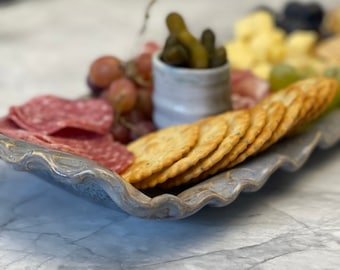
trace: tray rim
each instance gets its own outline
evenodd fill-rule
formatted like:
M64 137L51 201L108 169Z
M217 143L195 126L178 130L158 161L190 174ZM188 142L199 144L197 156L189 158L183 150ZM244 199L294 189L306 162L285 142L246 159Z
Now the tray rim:
M288 138L274 145L266 151L234 168L218 174L183 191L176 195L167 193L151 197L138 190L124 180L117 174L101 166L90 160L71 154L35 145L24 141L12 139L0 134L0 159L11 165L15 170L28 172L83 197L89 198L104 205L124 211L134 216L147 219L181 219L191 216L206 206L223 207L233 202L241 192L255 192L263 186L274 172L280 169L288 171L295 171L301 168L316 148L326 149L336 145L340 139L340 128L336 120L340 118L340 109L336 109L313 124L309 130L292 138Z

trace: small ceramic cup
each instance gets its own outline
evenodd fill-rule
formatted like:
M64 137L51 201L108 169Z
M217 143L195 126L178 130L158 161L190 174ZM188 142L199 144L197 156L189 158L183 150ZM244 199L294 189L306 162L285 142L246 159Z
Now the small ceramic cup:
M153 80L154 84L153 101L153 120L157 128L163 128L171 125L189 123L193 122L204 117L214 115L231 109L229 64L218 67L206 69L195 69L175 67L167 64L160 60L158 53L153 56Z

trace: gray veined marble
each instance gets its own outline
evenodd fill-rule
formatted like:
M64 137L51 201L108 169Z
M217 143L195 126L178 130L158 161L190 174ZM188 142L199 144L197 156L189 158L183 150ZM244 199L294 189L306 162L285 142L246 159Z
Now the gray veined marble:
M118 209L103 207L51 185L28 173L14 170L6 162L0 162L0 270L91 269L99 270L114 269L307 269L340 269L340 263L340 177L340 147L329 138L338 138L329 133L321 141L333 147L322 150L317 146L302 167L296 171L276 170L259 190L247 190L257 192L241 193L236 200L224 207L205 207L196 213L180 220L155 220L141 219ZM216 30L221 41L226 40L232 31L232 23L261 1L233 1L215 0L213 6L211 1L198 1L168 0L158 1L152 8L147 30L143 38L136 38L143 19L143 12L148 2L144 0L119 1L115 0L72 0L72 6L68 0L17 0L14 4L0 5L0 113L5 114L11 104L20 103L38 94L55 93L71 98L83 95L87 91L84 80L90 61L99 55L106 53L116 54L126 59L139 49L137 45L148 39L162 41L164 37L163 17L169 10L178 10L195 23L191 28L196 32L207 24ZM265 0L260 2L279 8L285 2ZM337 1L327 0L321 3L331 8ZM336 121L330 130L338 130ZM211 202L217 204L223 202L217 199Z

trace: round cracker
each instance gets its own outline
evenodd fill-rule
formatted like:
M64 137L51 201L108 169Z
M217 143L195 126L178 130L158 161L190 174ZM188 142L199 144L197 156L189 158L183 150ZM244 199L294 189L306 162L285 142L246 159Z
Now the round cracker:
M267 115L265 110L258 106L256 106L252 108L251 107L250 112L251 122L249 127L245 134L238 143L234 146L232 150L217 163L199 177L201 180L206 178L211 175L215 174L220 171L228 167L228 165L232 163L247 147L253 143L256 138L260 133L264 127L266 123L267 119Z
M208 156L211 152L215 150L223 139L224 138L228 128L226 121L224 119L217 117L210 117L197 122L199 129L199 136L197 144L194 147L188 154L170 166L157 173L156 173L145 179L135 184L135 187L141 189L151 188L157 185L166 181L167 179L172 178L182 173L190 168L196 164L202 159Z
M135 183L149 176L162 170L163 168L168 167L188 153L194 146L198 139L199 133L199 129L197 125L178 125L165 128L149 134L138 139L127 145L128 150L135 155L135 160L131 166L122 174L123 179L131 183Z
M274 131L272 135L268 141L261 147L260 151L264 151L273 144L275 143L287 134L289 130L291 130L298 120L298 116L303 106L304 96L305 94L297 89L294 91L288 91L285 89L273 94L269 97L263 102L264 106L270 107L272 103L278 101L282 101L282 102L286 108L285 113L282 120L278 126Z
M290 87L289 91L299 90L305 92L306 96L302 110L306 112L305 114L301 113L300 117L295 125L289 133L290 134L294 134L304 130L306 125L318 117L332 101L336 94L336 88L335 81L331 79L319 77L320 78L311 78L297 82ZM309 103L313 103L311 107Z
M245 151L240 154L235 160L228 165L228 169L229 168L233 167L247 159L249 157L254 155L258 153L264 144L269 140L272 135L274 130L276 130L284 115L286 109L284 105L281 101L277 101L272 103L269 107L262 104L256 105L266 109L267 119L265 125L261 131L257 136L253 142L253 143L248 146Z
M233 111L222 114L216 117L220 117L226 121L229 128L224 138L215 151L214 151L208 156L200 161L194 166L188 170L181 174L173 178L169 179L159 186L165 188L169 188L190 182L191 180L196 178L209 169L222 159L226 155L227 155L240 140L244 135L250 124L250 115L248 110L242 110L238 111Z
M330 104L331 104L337 93L338 83L335 79L327 78L318 78L319 80L318 89L321 101L319 106L314 111L310 113L309 117L306 119L306 123L312 121L316 119L326 111Z

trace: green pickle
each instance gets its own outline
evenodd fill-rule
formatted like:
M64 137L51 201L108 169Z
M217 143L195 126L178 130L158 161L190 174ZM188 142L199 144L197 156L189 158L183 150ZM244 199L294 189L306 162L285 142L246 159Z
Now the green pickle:
M179 44L175 44L175 45L169 47L165 49L164 50L162 54L162 60L166 63L170 65L179 66L187 66L189 61L189 56L188 52L183 46Z
M176 45L180 43L179 42L177 36L174 34L170 34L167 38L164 46L164 50L166 50L166 49Z
M175 12L172 12L167 16L166 21L167 26L171 34L172 33L178 33L182 31L187 31L187 28L185 23L184 20L181 15Z
M205 29L202 33L201 38L201 42L206 49L209 55L213 55L215 51L215 36L214 32L210 29Z
M196 43L190 47L190 56L189 66L192 68L204 69L209 67L208 55L206 50L204 46L200 43Z
M189 49L192 46L197 43L199 43L198 41L189 31L185 30L178 33L177 32L177 37L180 43L182 44Z
M183 18L179 13L173 12L166 17L166 24L170 34L167 39L160 57L162 61L170 65L178 66L201 69L204 69L212 67L216 67L222 65L226 62L226 53L224 48L215 48L215 33L210 29L206 29L202 32L200 40L196 39L188 30Z
M178 33L178 39L181 44L189 51L190 57L189 63L189 67L194 68L208 68L209 66L209 62L208 53L206 49L190 32L186 31L181 31L183 32Z
M214 53L211 58L210 63L210 67L218 67L223 65L226 64L227 57L226 55L226 51L224 47L222 46L218 48L214 51Z

